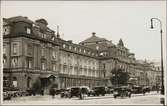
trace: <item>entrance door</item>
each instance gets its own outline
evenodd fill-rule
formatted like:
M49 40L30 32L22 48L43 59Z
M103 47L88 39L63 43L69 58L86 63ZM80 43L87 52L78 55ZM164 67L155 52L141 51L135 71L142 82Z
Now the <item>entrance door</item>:
M44 88L48 86L49 86L50 81L49 80L48 78L40 78L41 82L42 89L43 88Z

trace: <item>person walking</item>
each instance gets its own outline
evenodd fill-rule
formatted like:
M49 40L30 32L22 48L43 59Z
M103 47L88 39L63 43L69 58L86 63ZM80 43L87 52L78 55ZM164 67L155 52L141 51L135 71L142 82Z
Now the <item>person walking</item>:
M50 94L54 100L55 97L55 93L56 93L54 88L52 86L50 89Z

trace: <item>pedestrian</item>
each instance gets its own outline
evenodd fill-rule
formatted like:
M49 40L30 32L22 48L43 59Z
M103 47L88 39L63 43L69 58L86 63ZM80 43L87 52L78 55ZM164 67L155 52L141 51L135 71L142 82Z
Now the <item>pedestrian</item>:
M50 89L50 94L54 100L55 97L55 93L56 93L54 88L52 86Z
M79 90L79 97L82 101L83 97L83 91L81 87Z
M159 93L159 87L157 85L156 91L157 89L157 93Z
M40 95L41 94L43 97L44 93L44 87L43 89L42 87Z

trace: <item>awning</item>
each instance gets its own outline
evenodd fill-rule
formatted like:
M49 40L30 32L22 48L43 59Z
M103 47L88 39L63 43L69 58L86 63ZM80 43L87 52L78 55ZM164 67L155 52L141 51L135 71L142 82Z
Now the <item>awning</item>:
M52 74L43 74L39 76L41 77L39 78L55 78L58 77Z

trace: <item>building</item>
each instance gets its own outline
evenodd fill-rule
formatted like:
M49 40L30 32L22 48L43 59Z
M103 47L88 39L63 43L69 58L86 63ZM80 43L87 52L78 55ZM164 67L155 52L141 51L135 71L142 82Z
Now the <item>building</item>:
M112 76L111 71L115 68L120 68L129 73L131 77L137 80L136 84L141 85L147 85L151 79L148 79L145 73L147 73L146 66L140 63L135 59L135 55L129 51L129 49L124 46L122 39L119 40L118 44L114 44L110 41L104 38L100 38L95 35L97 34L93 32L91 37L83 41L78 44L73 44L72 40L66 41L61 39L60 35L58 31L56 32L47 27L48 23L45 19L39 19L34 22L26 17L20 16L15 17L7 18L3 18L3 80L9 80L13 86L18 87L23 90L31 88L35 85L39 85L42 89L43 87L47 93L50 87L54 85L60 88L65 88L73 86L87 86L91 87L96 86L111 86L110 77Z

